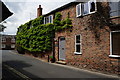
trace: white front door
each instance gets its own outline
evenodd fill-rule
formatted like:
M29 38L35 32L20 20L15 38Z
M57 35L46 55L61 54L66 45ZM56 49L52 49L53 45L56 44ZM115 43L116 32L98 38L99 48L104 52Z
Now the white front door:
M59 60L65 60L65 37L60 37L59 40Z

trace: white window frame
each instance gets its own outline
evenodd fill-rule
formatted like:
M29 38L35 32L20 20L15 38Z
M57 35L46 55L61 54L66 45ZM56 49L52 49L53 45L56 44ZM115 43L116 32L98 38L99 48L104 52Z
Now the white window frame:
M83 3L78 3L80 4L76 5L76 15L77 17L84 16L89 14L93 14L93 13L97 12L97 7L96 0L88 0L90 1ZM90 3L94 1L95 3L95 11L91 12L90 11ZM88 3L88 10L89 10L87 14L84 14L84 4L85 4ZM78 8L77 7L80 6L80 15L77 14L78 12Z
M49 16L44 17L44 24L53 23L53 15L49 15ZM47 22L46 23L46 19L47 17L49 21ZM50 20L50 16L51 18L51 23Z
M44 17L44 24L46 24L46 17Z
M76 5L76 15L77 17L82 16L82 3L78 3L80 4ZM79 7L80 11L79 9L80 13L79 11L80 14L78 14L78 5Z
M53 23L53 15L50 15L49 18L49 23L52 23ZM50 16L51 18L51 22L50 21Z
M34 25L30 25L30 30L33 26Z
M45 17L44 18L44 24L48 24L49 22L49 16ZM47 19L48 17L48 22L46 21Z
M89 2L90 1L83 3L82 6L82 12L83 10L82 15L84 16L89 14L90 12L89 8L90 9L89 5L90 7ZM89 4L87 5L88 7L88 11L89 9L88 13L84 14L84 9L85 11L84 6L85 4Z
M7 46L4 44L2 44L2 48L5 48Z
M6 38L2 38L2 42L6 42Z
M91 0L89 2L89 6L91 1L92 3L94 1L95 3L95 11L91 12L90 11L90 5L89 8L89 14L91 14L97 12L97 7L96 0Z
M15 48L15 44L11 44L11 48L14 48ZM13 47L13 46L14 46L14 47Z
M83 14L85 16L86 15L95 13L97 11L97 4L96 4L96 0L90 0L87 2L88 3L88 9L89 9L88 14ZM92 12L90 12L90 3L94 1L95 2L95 11ZM83 4L85 4L84 2ZM84 10L84 9L83 9ZM84 11L83 12L84 12Z
M82 54L82 39L81 34L77 34L79 35L75 35L75 50L74 54ZM80 44L80 52L76 52L76 45L79 44ZM80 35L80 43L76 43L76 36L77 36Z
M11 42L15 42L15 39L13 38L12 37Z
M111 31L110 34L110 53L109 57L117 57L115 58L120 57L119 55L113 55L112 50L112 33L117 32L119 32L120 34L120 31Z

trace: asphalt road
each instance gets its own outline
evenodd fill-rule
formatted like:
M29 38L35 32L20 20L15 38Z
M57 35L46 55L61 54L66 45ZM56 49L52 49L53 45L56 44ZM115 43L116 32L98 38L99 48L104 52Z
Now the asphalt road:
M31 79L51 79L53 80L54 77L55 80L58 79L66 79L64 80L69 79L69 80L71 79L76 80L74 79L83 80L89 80L87 79L92 80L120 80L117 78L112 77L114 76L108 76L103 74L93 73L95 72L90 72L82 70L74 69L63 66L50 63L44 62L34 58L30 57L17 54L13 51L7 50L3 50L2 53L2 61L3 65L7 65L13 68L21 73L25 75Z
M2 80L14 80L25 79L21 77L7 68L8 67L3 66L2 69Z

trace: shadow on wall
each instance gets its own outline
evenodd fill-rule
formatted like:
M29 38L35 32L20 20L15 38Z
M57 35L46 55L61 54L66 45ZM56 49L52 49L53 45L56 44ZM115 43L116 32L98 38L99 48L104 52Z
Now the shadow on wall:
M101 30L104 29L108 32L112 31L113 30L118 28L118 26L116 27L114 27L112 26L117 24L113 22L112 21L110 18L110 14L107 13L110 13L110 7L106 5L110 5L108 3L104 3L98 2L97 5L97 12L95 14L91 14L89 19L87 23L89 24L89 27L86 28L91 31L92 31L93 35L94 33L95 39L98 43L99 45L101 40L100 38ZM120 28L119 26L119 30Z

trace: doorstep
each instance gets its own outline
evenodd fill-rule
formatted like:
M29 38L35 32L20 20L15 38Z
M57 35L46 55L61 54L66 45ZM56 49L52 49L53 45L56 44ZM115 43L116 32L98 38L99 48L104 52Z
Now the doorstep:
M66 65L66 62L62 61L56 61L56 63Z

